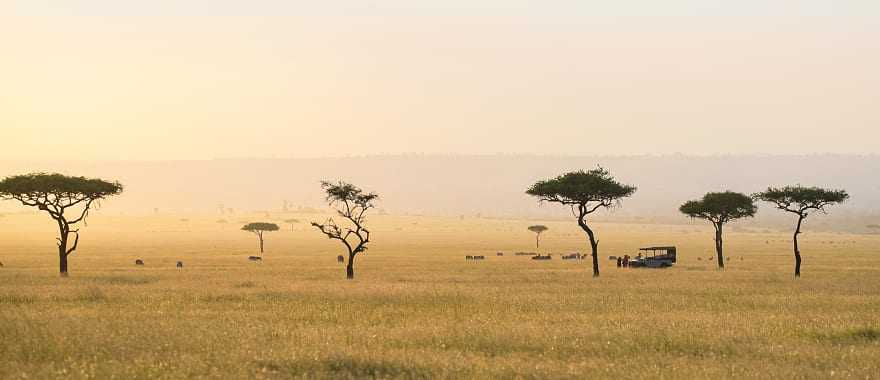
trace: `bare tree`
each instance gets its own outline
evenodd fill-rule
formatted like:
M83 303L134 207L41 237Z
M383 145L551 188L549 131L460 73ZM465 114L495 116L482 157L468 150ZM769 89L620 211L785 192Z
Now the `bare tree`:
M312 222L311 224L330 239L338 240L344 245L348 252L348 260L346 268L347 279L354 279L354 261L357 254L368 250L367 245L370 241L370 232L365 226L367 211L375 207L373 202L378 199L378 195L374 193L364 193L363 190L351 184L340 181L335 184L324 180L321 185L327 195L326 200L330 206L337 206L337 215L348 222L349 226L339 226L333 218L329 218L325 223Z

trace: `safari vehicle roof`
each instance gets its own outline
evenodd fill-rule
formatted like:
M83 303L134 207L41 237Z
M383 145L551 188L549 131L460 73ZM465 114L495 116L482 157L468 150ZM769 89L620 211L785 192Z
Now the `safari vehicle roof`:
M665 251L676 250L676 246L658 246L654 247L651 247L639 248L639 250L649 251Z

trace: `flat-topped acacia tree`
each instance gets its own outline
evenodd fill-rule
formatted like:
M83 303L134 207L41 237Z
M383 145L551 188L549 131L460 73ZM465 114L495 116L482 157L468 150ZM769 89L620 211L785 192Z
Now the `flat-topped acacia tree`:
M715 247L717 256L717 260L719 269L724 269L723 244L723 226L727 223L742 218L753 217L757 211L757 206L752 198L744 194L730 191L724 192L711 192L704 195L702 199L689 201L680 206L679 210L686 215L695 218L704 219L710 221L715 229Z
M123 186L118 182L110 182L103 180L69 176L58 174L33 173L8 177L0 182L0 198L4 199L17 200L26 206L35 207L48 213L57 223L59 230L58 244L59 268L61 276L66 277L68 273L68 256L77 250L80 236L79 230L76 225L85 221L94 203L122 192ZM72 246L68 248L71 233L74 237Z
M326 199L329 205L337 207L337 214L348 222L349 226L341 227L330 217L324 224L314 222L310 223L330 239L338 240L344 245L348 252L348 260L346 268L347 279L354 279L354 260L357 254L368 249L367 245L370 241L370 232L365 225L367 211L375 207L374 203L379 197L374 193L366 193L361 189L349 183L343 182L332 183L324 180L321 186L327 195Z
M849 199L848 193L844 190L830 190L817 187L808 187L797 185L778 188L770 187L766 191L754 194L753 198L774 204L777 209L796 214L798 219L793 236L793 248L795 259L795 277L800 277L800 271L802 260L798 244L798 236L801 232L803 222L812 211L826 212L825 207L831 205L842 203Z
M525 193L537 197L542 202L557 203L571 207L573 214L577 216L578 225L586 232L591 246L593 266L593 277L599 277L598 252L598 241L593 230L589 227L586 217L601 208L609 208L619 203L620 199L631 196L638 189L633 186L623 184L614 179L608 170L599 167L594 170L569 172L553 179L540 181L531 186Z
M264 232L270 232L279 230L279 226L273 223L259 222L255 223L250 223L242 227L242 230L245 231L251 232L258 236L260 243L260 253L263 254L264 252Z
M543 225L534 225L528 227L528 230L536 234L536 249L539 249L539 243L540 235L544 232L548 230L549 230L549 228Z
M284 220L284 222L290 225L291 229L291 231L294 231L295 225L296 224L300 223L299 219L291 218L289 219Z

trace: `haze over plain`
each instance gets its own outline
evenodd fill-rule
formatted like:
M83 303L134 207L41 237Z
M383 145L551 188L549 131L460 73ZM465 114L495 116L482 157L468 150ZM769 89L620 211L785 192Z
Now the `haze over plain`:
M0 88L0 124L4 139L0 159L164 161L182 159L339 157L397 153L601 155L668 153L701 154L877 154L880 88L880 5L873 1L711 1L677 0L660 3L636 1L448 1L316 2L294 1L174 1L128 2L94 0L66 1L0 1Z

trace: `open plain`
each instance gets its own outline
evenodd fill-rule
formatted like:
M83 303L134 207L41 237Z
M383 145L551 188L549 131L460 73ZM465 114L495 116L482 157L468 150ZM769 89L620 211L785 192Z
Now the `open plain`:
M707 224L657 225L594 223L600 241L601 277L592 279L588 260L560 260L557 254L588 251L587 241L573 221L390 216L372 217L374 245L355 261L356 280L345 280L343 265L335 261L342 248L303 222L266 235L267 250L261 262L248 262L247 256L260 254L256 237L239 229L245 222L260 220L321 220L322 215L244 215L222 219L206 216L116 216L97 212L83 231L80 248L71 258L70 278L58 277L53 224L42 214L8 214L0 222L0 331L0 378L375 378L879 378L880 369L880 236L812 232L802 234L803 278L794 279L789 231L754 230L744 221L726 235L727 269L715 269L711 227ZM670 244L679 247L679 261L672 269L619 269L607 256L633 254L640 246ZM551 229L542 236L541 253L553 252L553 260L536 261L512 253L534 250L534 236L525 227L539 221ZM485 261L465 261L465 255L486 255Z

